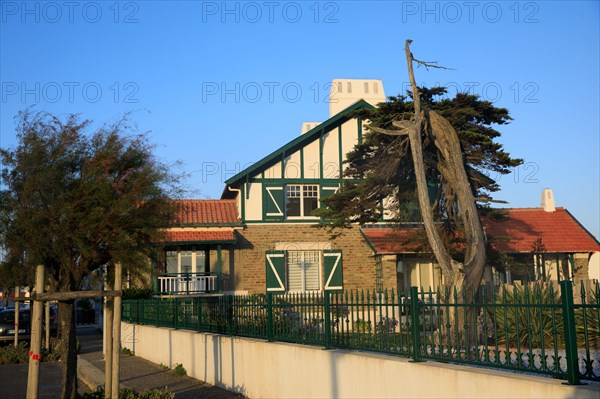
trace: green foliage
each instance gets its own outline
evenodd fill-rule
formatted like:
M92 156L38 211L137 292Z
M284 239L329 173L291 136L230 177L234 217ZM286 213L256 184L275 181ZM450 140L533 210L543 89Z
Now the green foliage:
M135 355L134 354L129 348L122 348L121 351L124 355L131 356Z
M19 114L17 133L18 144L15 148L0 150L0 160L4 167L0 176L3 189L0 193L0 239L7 252L6 263L24 269L32 269L35 264L43 263L60 290L78 289L84 275L104 264L119 261L133 274L147 267L147 259L153 252L150 243L161 239L164 233L161 229L169 222L171 209L169 196L177 194L177 179L170 174L169 169L155 158L145 136L135 133L135 129L126 118L88 134L90 123L72 115L65 119L42 113L33 114L27 111Z
M173 368L173 372L178 376L186 376L187 374L187 372L183 365L179 363L177 363Z
M585 296L585 303L589 305L593 305L593 307L579 308L575 310L575 315L577 342L578 348L586 348L588 344L590 348L600 349L600 285L597 281L589 294L587 294L582 284L580 293L582 300Z
M14 364L27 363L29 359L29 348L26 342L19 342L18 347L13 347L12 343L0 348L0 364Z
M389 136L368 131L364 136L363 143L355 147L348 155L346 176L356 180L346 181L337 193L324 200L327 208L318 209L317 214L326 220L321 226L331 229L349 227L353 222L366 223L378 221L382 215L381 200L392 199L390 207L397 215L399 221L417 222L421 220L416 194L416 182L409 142L407 136ZM491 102L481 100L478 96L461 93L450 99L445 88L435 87L430 89L420 88L423 107L437 112L448 120L458 133L469 181L476 197L489 197L491 193L500 190L496 180L503 174L510 173L511 168L521 164L522 160L511 157L496 140L501 135L493 126L507 124L511 119L506 109L494 107ZM438 219L448 222L445 226L450 231L456 224L458 210L453 194L437 169L439 154L428 132L424 130L422 137L425 167L431 201L437 210ZM391 121L412 119L414 112L413 102L409 96L391 97L375 109L356 111L355 115L369 121L372 126L387 129L394 129Z
M15 348L11 341L11 343L0 347L0 365L5 364L15 364L28 363L29 359L29 346L27 342L21 340ZM57 361L59 358L59 354L55 352L49 352L43 349L42 354L42 361Z
M494 307L491 316L495 323L494 329L500 342L512 347L520 346L524 348L530 345L534 348L547 347L553 347L555 340L558 346L564 347L564 326L561 308L546 306L561 303L560 292L554 289L553 284L537 284L533 287L515 285L510 288L502 287L501 294L496 297L495 303L499 305L509 304L522 306L502 306Z
M372 330L371 322L359 318L359 319L355 320L354 325L354 332L365 333L370 333Z
M163 390L159 390L155 389L138 392L130 388L119 388L119 399L175 399L175 394L170 392L166 388ZM81 399L104 399L105 395L104 388L99 386L95 391L80 396Z
M123 299L148 299L152 298L152 289L150 288L144 288L130 287L132 288L127 288L123 290Z

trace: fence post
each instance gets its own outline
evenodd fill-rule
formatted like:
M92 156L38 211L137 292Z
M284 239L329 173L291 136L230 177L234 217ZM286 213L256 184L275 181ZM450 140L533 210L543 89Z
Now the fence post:
M420 362L420 324L419 320L418 299L418 287L412 286L410 289L410 300L411 322L412 331L413 351L413 357L412 362Z
M233 296L231 295L227 295L226 298L227 298L226 303L227 326L227 331L228 335L233 335L234 331L233 330Z
M578 353L577 348L574 309L572 281L566 280L560 281L561 289L561 301L564 326L565 345L567 369L568 385L581 385L579 378Z
M324 291L324 302L325 332L325 349L331 348L331 316L330 295L330 291Z
M270 342L274 341L273 340L274 333L273 316L273 294L269 292L267 294L267 340Z
M179 303L178 298L174 298L173 300L173 304L174 308L173 315L174 319L172 325L175 329L178 329L178 317Z

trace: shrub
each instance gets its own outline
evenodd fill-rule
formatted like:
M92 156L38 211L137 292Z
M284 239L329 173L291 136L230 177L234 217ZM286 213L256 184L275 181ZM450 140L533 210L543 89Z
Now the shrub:
M155 389L138 392L130 388L119 388L119 399L175 399L175 394L170 392L167 390L159 390ZM105 395L104 388L99 386L95 391L81 395L81 399L104 399Z
M395 317L389 317L385 316L380 319L380 321L376 324L375 328L375 332L381 334L389 334L394 333L396 328L398 325L398 319L397 321Z
M183 365L178 363L179 364L175 364L175 366L173 369L174 373L178 376L183 376L187 375L187 372Z
M490 316L495 323L493 327L496 332L499 341L509 346L514 347L518 345L522 347L530 345L535 348L545 347L554 346L555 338L558 346L564 347L564 332L562 312L560 308L546 306L542 305L561 304L560 293L550 284L536 284L532 290L529 286L523 287L516 285L510 290L502 286L502 293L496 297L495 305L518 305L516 306L497 306L492 308Z
M591 305L595 307L579 308L575 309L575 315L577 342L578 348L585 348L586 344L586 336L588 344L591 348L600 349L600 285L597 281L594 288L590 290L590 294L586 296L586 304ZM581 296L585 295L585 291L583 287L581 289Z
M355 332L366 333L370 333L372 329L370 321L363 320L359 318L354 323L354 330Z

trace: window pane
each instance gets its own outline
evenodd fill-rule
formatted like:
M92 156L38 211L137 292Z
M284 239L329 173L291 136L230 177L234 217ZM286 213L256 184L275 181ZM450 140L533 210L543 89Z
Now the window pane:
M178 266L177 251L167 251L166 254L166 272L169 273L177 273L178 271Z
M318 196L318 186L316 185L311 185L309 186L305 186L303 187L303 191L304 197L317 198Z
M203 273L207 271L206 268L206 255L205 251L199 250L200 251L196 251L196 272Z
M301 216L300 205L300 198L288 198L286 204L286 212L287 216Z
M303 278L302 267L302 260L301 251L288 251L287 255L288 267L288 271L287 275L288 279L288 284L287 289L290 291L303 291L303 286L302 282Z
M181 272L183 273L187 273L191 272L192 268L192 251L181 251L180 255L181 261Z
M304 215L302 216L312 216L312 212L316 209L318 208L318 199L316 198L304 198L303 202L304 208Z
M320 255L319 251L308 251L304 253L304 260L305 282L305 291L318 291L320 288L319 260Z
M420 269L420 273L421 277L420 286L422 287L424 291L428 292L432 285L431 274L431 268L429 263L419 263L418 266Z
M286 216L301 216L300 199L301 201L301 186L295 185L286 186Z

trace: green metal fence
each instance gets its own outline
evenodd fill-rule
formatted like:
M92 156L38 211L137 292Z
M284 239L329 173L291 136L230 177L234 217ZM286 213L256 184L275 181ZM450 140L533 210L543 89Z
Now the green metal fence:
M432 360L543 374L567 380L569 384L579 384L582 379L600 381L600 287L597 281L587 288L582 284L575 297L571 281L563 281L559 287L548 283L540 283L534 286L513 286L487 291L483 286L476 294L446 290L423 292L412 286L410 293L354 291L297 294L229 296L210 296L183 298L128 300L123 303L123 320L128 322L256 338L321 346L327 348L341 348L381 352L410 358L414 361Z

